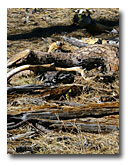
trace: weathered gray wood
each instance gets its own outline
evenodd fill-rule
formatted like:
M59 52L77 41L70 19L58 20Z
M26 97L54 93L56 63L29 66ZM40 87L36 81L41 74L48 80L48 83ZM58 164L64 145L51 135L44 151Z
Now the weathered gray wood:
M34 121L36 122L32 121L33 125L35 125L39 124L40 126L44 126L48 128L49 129L62 130L62 129L68 131L74 130L79 131L79 130L81 131L97 133L107 133L115 130L119 130L119 115L109 115L111 116L106 116L102 118L93 118L91 117L82 119L80 118L69 120L51 120L45 119Z
M7 87L7 93L16 92L16 93L23 92L30 92L35 90L39 90L42 89L40 90L46 89L48 88L43 85L35 85L27 84L29 85L24 85L9 87Z
M56 125L56 123L52 125L51 124L51 129L52 127L56 129L56 130L58 129L62 129L62 128L66 130L66 128L69 132L69 130L73 130L74 129L79 130L79 127L81 131L92 133L107 133L112 131L119 130L119 126L115 125L111 125L99 124L100 125L96 124L90 124L74 123L75 124L68 122L70 123L63 123L65 124L61 123L59 124L57 123Z
M56 97L60 95L62 95L68 92L68 90L71 90L71 94L73 93L75 94L76 92L76 94L82 90L85 85L81 84L63 84L65 85L56 86L58 85L49 87L42 85L23 85L19 86L9 87L7 89L8 94L12 92L19 93L24 92L22 93L27 92L35 92L39 91L37 92L41 93L41 96L44 97L46 96L49 97L51 96L52 99L52 96Z
M83 41L73 37L69 37L64 36L60 37L65 41L70 43L71 44L80 48L82 47L86 47L88 44L84 42Z
M33 131L29 132L31 131L27 132L23 134L19 134L8 138L7 141L13 141L19 139L26 138L24 137L29 137L29 136L34 134L36 132Z
M11 125L8 125L8 129L11 129L19 127L21 125L27 121L32 121L30 120L39 121L43 121L51 122L50 119L51 121L56 123L56 120L62 120L64 121L69 119L84 118L91 117L100 118L105 116L114 115L118 115L119 113L119 104L115 102L111 103L106 103L98 104L96 103L83 105L81 106L60 106L56 108L55 106L52 108L48 107L48 105L47 104L46 108L40 106L32 108L36 110L33 111L25 110L25 112L23 111L22 113L8 114L8 122L9 124L13 122L15 123ZM83 122L81 122L79 120L74 123L80 123L82 127L82 124L85 124L84 120ZM88 128L88 125L83 125L83 128ZM112 128L111 125L107 128ZM105 124L108 125L110 124ZM95 125L94 127L96 127Z

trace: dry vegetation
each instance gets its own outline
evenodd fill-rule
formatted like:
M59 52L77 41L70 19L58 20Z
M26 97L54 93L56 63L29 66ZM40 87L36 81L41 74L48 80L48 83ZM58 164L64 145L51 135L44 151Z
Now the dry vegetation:
M108 134L97 134L82 132L81 131L79 127L76 127L76 133L72 132L64 132L60 130L60 132L50 131L46 131L49 133L45 134L43 133L45 132L38 131L38 133L36 128L37 135L36 133L33 138L32 134L26 138L22 138L22 137L16 140L13 140L9 141L8 139L8 153L15 154L118 154L119 152L119 133L116 131L112 132ZM17 130L13 130L9 133L10 137L12 135L24 133L34 130L33 126L29 125L18 129L18 132ZM86 137L87 141L86 143L85 139Z
M61 122L61 127L53 129L48 123L47 127L42 126L41 123L35 125L32 121L27 121L21 126L14 129L8 130L8 148L7 150L8 154L119 154L119 129L116 128L111 130L111 132L101 132L100 128L100 124L109 122L119 127L119 114L115 113L114 115L99 117L85 117L78 119L77 117L70 122L73 127L69 130L65 124L65 120L61 119L56 119ZM27 15L25 9L13 9L9 8L7 12L7 25L8 39L7 43L8 59L9 59L19 52L28 49L45 52L48 52L50 45L57 40L57 37L64 36L73 37L80 39L87 37L92 41L92 39L97 38L111 39L113 37L119 37L119 34L114 36L109 33L103 33L94 35L90 34L83 28L73 30L67 27L71 25L75 9L41 9L37 8L37 12L33 13L34 9L29 9L29 13ZM17 115L20 113L30 112L35 110L35 108L41 108L47 105L47 108L51 107L55 109L61 106L65 107L67 103L70 104L89 104L105 103L119 103L119 71L116 71L114 80L111 83L110 78L106 79L95 77L96 78L85 83L85 80L77 74L74 79L74 83L84 85L84 88L77 94L73 95L69 92L74 92L70 89L61 95L51 99L47 97L47 93L42 91L34 91L34 93L8 93L8 115ZM40 74L36 75L32 72L28 71L24 71L14 76L8 85L8 87L30 84L38 85L43 84ZM118 9L110 9L108 13L105 9L93 9L92 18L99 21L103 20L110 21L118 21L119 17ZM80 125L76 125L73 121L81 120L85 120L86 122L95 121L95 123L100 129L96 132L91 132L83 131ZM60 39L63 43L62 50L68 52L78 51L78 48ZM97 73L97 69L93 69L87 73L88 77L91 74ZM60 87L64 84L60 83L56 86ZM59 101L64 103L59 104L57 102ZM95 15L95 10L99 14ZM111 16L115 15L115 17Z

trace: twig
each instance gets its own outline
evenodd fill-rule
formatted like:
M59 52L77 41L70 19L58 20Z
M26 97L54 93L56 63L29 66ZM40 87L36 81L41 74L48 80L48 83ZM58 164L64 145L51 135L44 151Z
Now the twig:
M14 141L18 139L19 139L30 136L31 135L35 133L34 131L30 131L32 132L27 132L23 134L16 135L12 137L7 138L7 141Z

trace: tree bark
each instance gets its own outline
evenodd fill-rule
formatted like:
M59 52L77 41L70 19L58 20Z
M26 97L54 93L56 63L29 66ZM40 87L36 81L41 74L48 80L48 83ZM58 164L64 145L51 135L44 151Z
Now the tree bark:
M87 47L79 49L73 53L51 53L36 51L27 50L22 52L17 55L16 55L9 61L7 66L9 67L25 65L39 65L50 64L54 63L55 67L67 68L72 67L78 67L83 66L81 67L87 70L92 70L90 69L101 67L101 71L103 72L112 73L117 72L119 69L119 58L118 60L119 54L119 48L114 46L108 45L104 45L96 44L94 45L88 45Z

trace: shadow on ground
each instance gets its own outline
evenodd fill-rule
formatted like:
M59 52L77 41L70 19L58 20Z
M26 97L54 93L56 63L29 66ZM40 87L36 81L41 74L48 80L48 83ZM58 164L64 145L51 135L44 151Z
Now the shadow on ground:
M73 25L65 26L56 26L45 28L39 28L41 27L33 29L32 31L28 33L24 33L12 35L8 35L7 38L7 40L18 40L27 39L34 38L43 37L41 36L46 37L48 37L52 35L53 34L59 34L63 32L70 32L74 31L78 29L82 29L80 28L82 27L76 26L72 24Z

